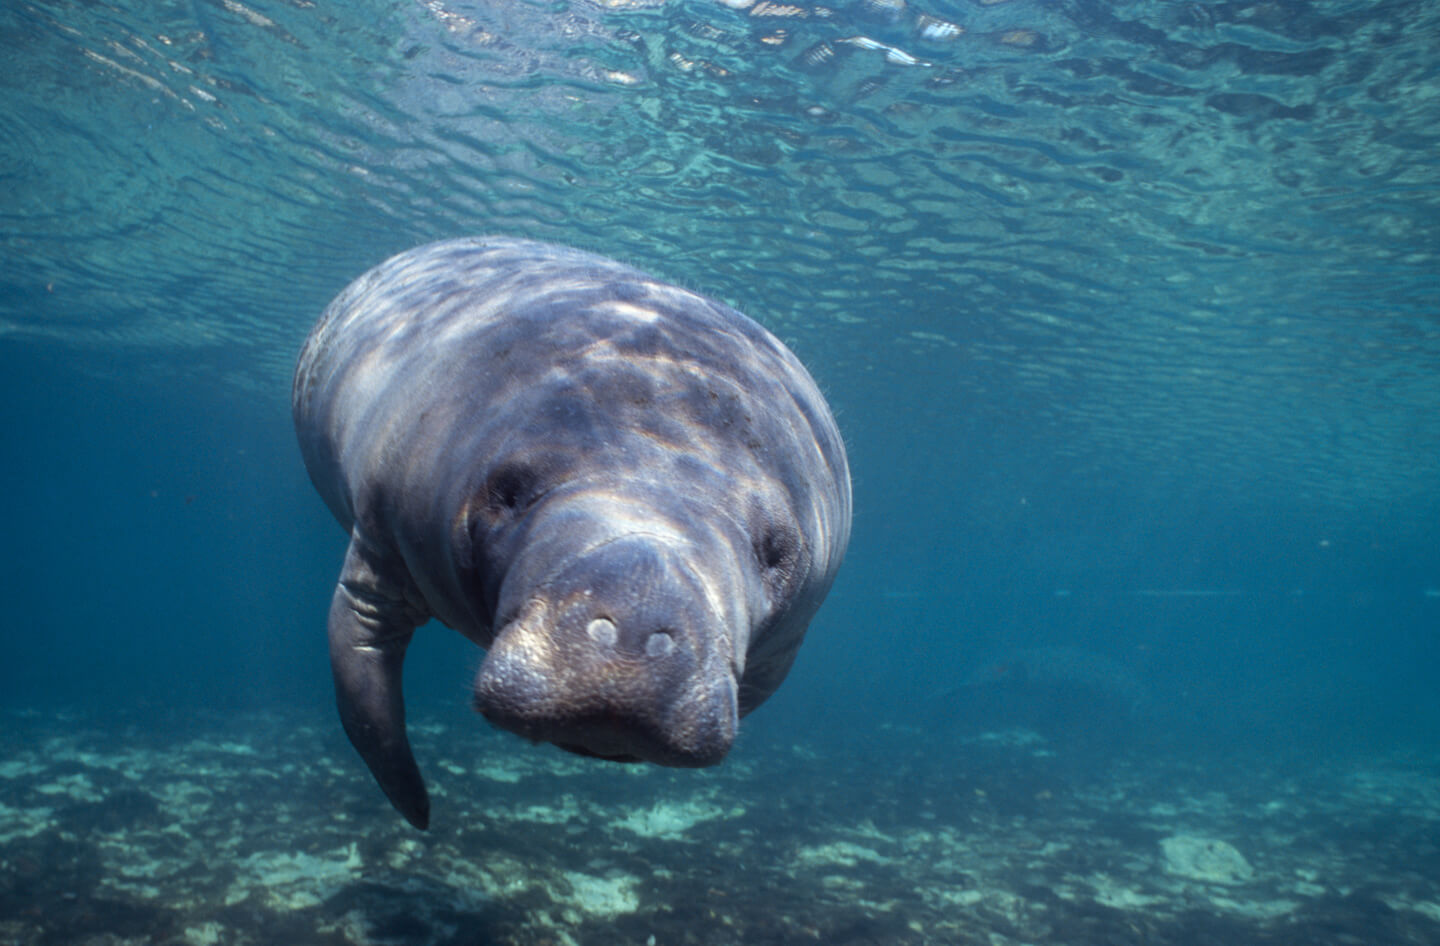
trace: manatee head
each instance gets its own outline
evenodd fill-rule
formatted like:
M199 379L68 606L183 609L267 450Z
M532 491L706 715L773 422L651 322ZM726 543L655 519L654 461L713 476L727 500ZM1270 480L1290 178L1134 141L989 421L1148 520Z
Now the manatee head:
M618 761L645 761L672 766L705 766L719 763L733 744L740 714L738 693L750 631L747 585L753 580L722 531L677 521L684 511L670 488L657 484L595 486L591 483L548 496L514 528L513 542L495 541L491 549L512 547L513 557L491 553L491 561L503 570L496 597L493 639L475 682L474 707L493 724L533 740L550 742L575 753Z

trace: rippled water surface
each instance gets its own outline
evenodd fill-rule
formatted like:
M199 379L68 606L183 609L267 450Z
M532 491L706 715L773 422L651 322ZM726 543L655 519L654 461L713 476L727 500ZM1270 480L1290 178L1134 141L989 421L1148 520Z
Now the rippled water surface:
M794 341L843 403L912 428L1019 428L1042 460L1098 476L1238 485L1244 493L1374 509L1422 501L1440 480L1440 363L1437 36L1440 13L1428 2L1242 3L864 2L825 7L763 2L248 4L201 2L8 4L3 14L6 281L0 323L10 344L60 343L103 370L117 351L159 371L206 372L263 391L281 385L308 319L347 278L387 253L428 238L480 231L521 233L600 249L735 302Z

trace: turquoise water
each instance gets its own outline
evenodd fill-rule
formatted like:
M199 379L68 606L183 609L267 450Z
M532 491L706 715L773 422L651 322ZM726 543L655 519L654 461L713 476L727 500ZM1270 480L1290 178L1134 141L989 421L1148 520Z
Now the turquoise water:
M0 684L0 937L9 942L244 941L271 927L299 942L1115 942L1427 942L1440 938L1435 827L1440 821L1440 539L1440 8L1426 2L920 2L348 3L7 3L0 15L0 384L4 439L0 597L8 606ZM305 331L341 286L388 255L427 240L494 231L600 251L737 306L783 337L821 383L845 434L855 477L856 521L848 559L785 687L751 719L725 767L689 774L586 765L490 731L465 708L477 652L441 627L418 635L406 677L413 718L429 721L420 765L450 793L423 851L378 795L334 720L322 622L345 543L304 475L289 424L289 376ZM1230 886L1165 870L1163 839L1196 835L1235 845L1254 877ZM267 771L298 787L274 794Z

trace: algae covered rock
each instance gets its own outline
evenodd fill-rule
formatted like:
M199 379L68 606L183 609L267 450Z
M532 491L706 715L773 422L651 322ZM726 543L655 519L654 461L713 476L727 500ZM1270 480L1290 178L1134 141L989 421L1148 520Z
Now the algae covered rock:
M1250 881L1255 871L1242 855L1230 844L1222 840L1184 835L1163 838L1161 845L1167 872L1189 879L1218 884L1239 884Z

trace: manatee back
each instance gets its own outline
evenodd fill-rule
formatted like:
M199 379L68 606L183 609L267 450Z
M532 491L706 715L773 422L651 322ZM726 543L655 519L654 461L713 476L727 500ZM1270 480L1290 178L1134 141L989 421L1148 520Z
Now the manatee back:
M584 388L583 371L605 381L587 389L612 426L630 429L653 427L664 414L625 399L625 373L602 361L609 356L626 359L653 384L657 363L676 361L676 371L731 378L736 388L769 407L768 427L735 446L759 451L794 492L812 494L809 513L826 546L824 560L838 560L849 538L850 486L843 443L826 403L806 369L771 333L735 309L658 281L626 265L583 251L526 240L481 236L429 244L392 257L348 285L327 308L302 347L292 390L292 409L306 465L330 508L348 529L354 516L353 497L346 491L400 449L414 451L426 425L442 434L433 447L455 454L457 433L494 443L497 418L512 419L524 410L519 402L559 370L573 371ZM793 450L768 449L785 436L818 452L820 464L797 463ZM726 419L690 405L711 436L719 434ZM597 352L599 338L610 339L610 352ZM504 403L506 412L481 413ZM589 365L580 364L588 352L596 354Z
M774 482L799 522L811 567L803 581L789 588L769 625L755 629L742 697L747 712L778 686L842 559L850 528L850 481L842 440L824 398L800 361L766 329L731 307L664 283L618 262L581 251L525 240L481 236L425 245L391 258L353 281L327 308L301 350L291 403L305 464L330 509L348 530L358 518L410 562L447 540L443 532L521 440L565 457L597 476L686 478L695 513L715 518L735 511L737 488L748 480ZM476 609L454 601L467 591L431 583L431 611L458 617ZM485 627L465 630L484 644Z

